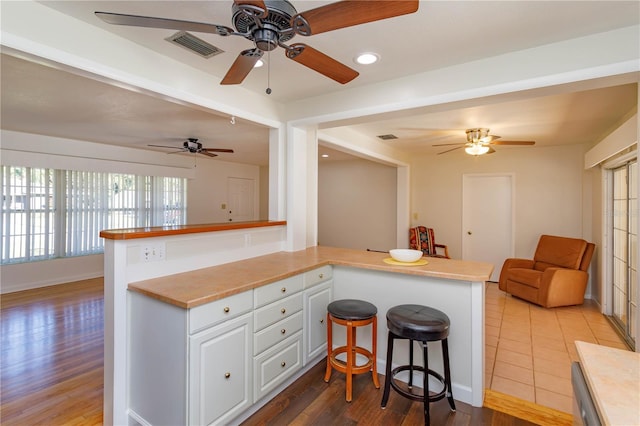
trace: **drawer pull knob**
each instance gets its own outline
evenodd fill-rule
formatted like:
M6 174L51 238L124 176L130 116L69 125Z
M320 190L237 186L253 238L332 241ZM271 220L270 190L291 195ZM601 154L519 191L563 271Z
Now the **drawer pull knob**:
M286 287L282 287L281 290L282 293L285 293L286 291Z
M322 325L324 323L324 319L321 319L320 322Z
M231 375L230 372L226 372L224 376L226 379L229 379Z
M286 313L286 309L284 308L282 308L281 311L282 314L285 314Z
M283 367L283 369L286 365L286 362L282 361L284 362L281 362L281 367Z
M286 329L281 329L281 334L285 334L286 333Z
M321 280L324 276L324 274L322 273L321 274L320 272L319 277Z
M230 312L230 308L228 307L224 307L223 311L225 312L223 313L228 313Z

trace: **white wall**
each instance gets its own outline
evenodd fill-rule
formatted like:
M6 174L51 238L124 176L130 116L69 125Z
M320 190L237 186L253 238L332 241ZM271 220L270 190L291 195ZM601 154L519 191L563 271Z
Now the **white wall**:
M396 168L365 160L320 162L318 172L318 241L320 245L360 249L388 250L396 247L396 208L397 204L396 193Z

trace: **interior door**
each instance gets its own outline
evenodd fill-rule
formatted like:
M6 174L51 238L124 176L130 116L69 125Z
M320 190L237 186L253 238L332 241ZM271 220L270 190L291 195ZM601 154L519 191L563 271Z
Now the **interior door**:
M227 189L229 213L228 220L240 222L255 220L255 205L254 201L255 187L255 179L228 177Z
M513 209L512 196L513 176L489 174L475 175L463 175L463 228L462 245L463 259L488 262L495 266L490 281L498 281L501 268L505 259L513 256Z

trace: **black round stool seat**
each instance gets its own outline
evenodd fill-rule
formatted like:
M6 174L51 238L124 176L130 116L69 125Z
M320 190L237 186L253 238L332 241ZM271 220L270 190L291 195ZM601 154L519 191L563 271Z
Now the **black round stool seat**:
M394 307L387 312L387 321L388 329L396 335L403 338L421 341L437 341L442 340L448 336L450 323L449 317L443 312L430 307L419 305L408 304Z
M377 314L377 310L376 306L366 301L350 299L344 299L342 300L338 300L333 302L328 305L327 310L332 316L339 319L352 321L363 320L373 317Z

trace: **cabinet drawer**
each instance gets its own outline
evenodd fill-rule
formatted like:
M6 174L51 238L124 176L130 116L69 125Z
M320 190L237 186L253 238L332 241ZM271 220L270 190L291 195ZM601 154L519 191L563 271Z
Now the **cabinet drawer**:
M189 309L189 333L193 334L208 327L221 322L238 316L244 313L251 311L253 307L252 292L248 291L214 301L210 303Z
M327 265L304 273L304 289L308 288L332 278L332 269L333 269L331 265Z
M302 329L303 321L302 311L300 311L254 334L254 356L294 334Z
M256 308L270 303L281 298L291 295L302 290L303 284L303 280L302 275L297 275L254 289L254 305Z
M303 302L303 297L302 293L298 293L258 309L254 313L254 331L257 332L297 312L302 310Z
M275 346L271 349L264 352L259 356L254 358L254 401L257 401L276 387L302 367L302 332L297 333L297 334Z

